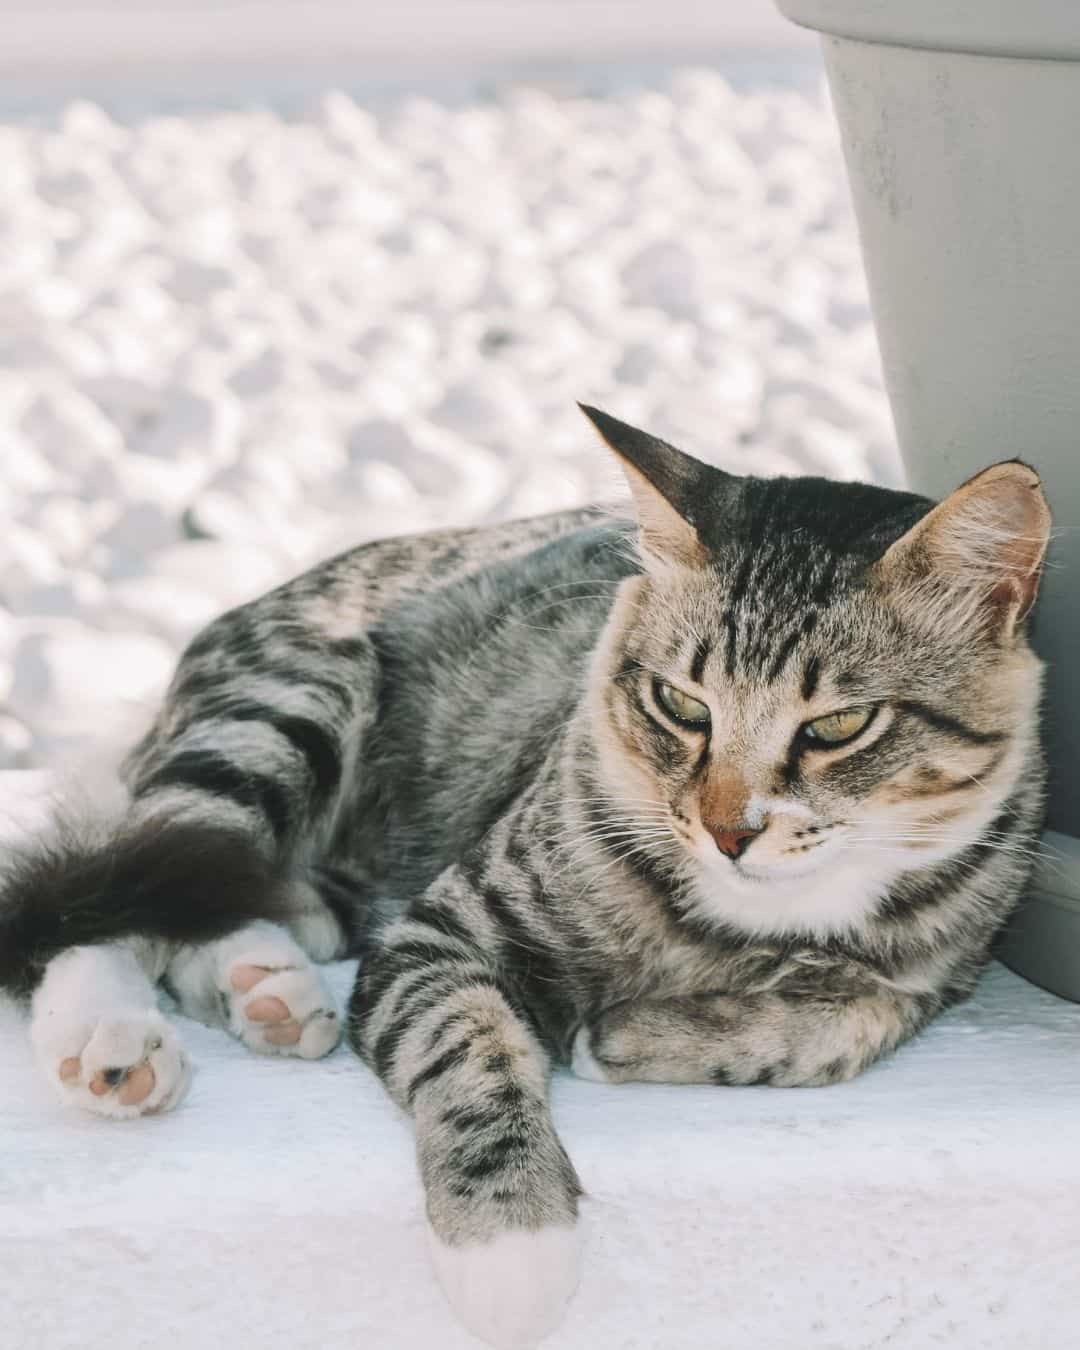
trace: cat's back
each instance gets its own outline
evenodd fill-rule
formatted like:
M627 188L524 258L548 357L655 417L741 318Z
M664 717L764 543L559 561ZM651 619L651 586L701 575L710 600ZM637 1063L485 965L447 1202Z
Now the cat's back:
M423 862L408 880L418 885L457 855L464 842L478 838L533 777L575 710L584 689L589 661L621 581L638 571L627 523L594 519L582 527L413 594L388 609L368 634L379 656L378 720L371 761L380 782L389 852L397 859L418 855Z
M247 608L266 616L274 612L302 615L307 623L332 638L349 639L382 622L389 610L495 567L528 557L552 541L589 530L600 519L595 508L580 508L478 526L437 530L378 539L357 546L324 561L272 591Z
M541 540L529 548L493 554L481 564L451 575L432 575L429 584L413 588L396 603L389 605L368 632L380 653L387 713L393 714L396 697L410 694L423 699L428 712L439 711L441 697L464 715L464 701L480 696L491 711L510 675L531 684L538 670L548 677L551 667L565 672L565 658L582 655L598 635L620 582L640 570L631 545L631 527L625 522L592 518L571 530ZM505 699L521 708L522 685Z

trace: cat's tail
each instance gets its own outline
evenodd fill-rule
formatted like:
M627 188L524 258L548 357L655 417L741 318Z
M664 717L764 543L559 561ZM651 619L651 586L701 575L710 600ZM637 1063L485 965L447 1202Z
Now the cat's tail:
M218 938L257 919L284 920L291 912L288 886L248 834L191 819L154 815L93 822L58 812L47 831L15 845L0 845L0 991L21 999L31 995L49 961L69 947L102 943L130 936L154 937L178 943L198 943Z

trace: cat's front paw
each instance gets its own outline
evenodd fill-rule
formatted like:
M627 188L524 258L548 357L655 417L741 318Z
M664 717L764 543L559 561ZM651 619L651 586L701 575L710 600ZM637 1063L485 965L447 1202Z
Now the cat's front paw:
M44 1038L52 1044L38 1044L38 1053L47 1074L65 1102L114 1119L125 1119L170 1110L182 1100L190 1083L191 1067L173 1027L155 1010L121 1010L100 1017L93 1025L60 1040L67 1042L60 1045L54 1035Z
M498 1350L528 1350L557 1327L579 1282L581 1242L579 1225L549 1225L536 1230L508 1230L488 1241L453 1245L446 1243L429 1227L430 1250L438 1280L456 1315L473 1334Z

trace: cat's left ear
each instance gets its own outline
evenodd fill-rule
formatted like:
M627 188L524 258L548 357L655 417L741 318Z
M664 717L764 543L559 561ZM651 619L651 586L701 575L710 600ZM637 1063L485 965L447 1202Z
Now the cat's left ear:
M709 556L700 531L702 522L711 515L715 517L718 498L724 495L716 490L738 480L720 470L704 464L663 441L594 408L578 404L618 459L634 499L643 552L664 563L676 562L691 566L702 566Z
M1037 471L1017 459L996 464L965 482L889 548L875 569L889 586L913 581L929 602L931 592L950 595L956 619L974 618L998 634L1007 637L1032 608L1036 597L1051 526L1050 513Z

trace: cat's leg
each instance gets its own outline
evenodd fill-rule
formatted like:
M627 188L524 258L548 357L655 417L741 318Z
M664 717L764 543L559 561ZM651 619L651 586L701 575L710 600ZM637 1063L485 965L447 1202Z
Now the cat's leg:
M349 799L375 708L376 657L362 633L345 642L329 641L306 629L304 608L275 593L210 625L185 652L157 726L132 755L128 765L134 812L227 827L245 836L271 865L289 900L284 925L259 920L218 940L179 948L167 966L167 982L185 1012L208 1024L222 1026L257 1052L313 1058L328 1054L341 1040L341 1021L324 979L312 963L342 956L354 931L360 897L342 894L310 860L318 857L343 803Z
M53 837L30 841L4 877L0 925L0 985L20 1000L39 994L38 1004L54 1015L38 1021L47 1073L55 1084L63 1061L69 1099L82 1092L92 1109L125 1115L172 1103L182 1074L175 1034L159 1026L150 989L121 954L110 960L111 944L137 933L196 948L262 919L283 922L322 959L341 953L353 931L347 903L324 903L311 888L298 897L289 877L306 876L349 806L376 706L377 659L358 611L327 634L317 619L333 610L332 568L324 604L317 605L319 577L304 579L216 620L187 648L154 726L125 762L130 799L120 817L60 824ZM229 1003L228 1019L245 1038L286 1053L322 1053L337 1041L336 1019L319 977L284 935L269 945L239 951L234 963L253 967L233 985L228 962L222 991ZM132 1072L114 1094L99 1093L97 1070L128 1072L143 1042L137 1032L149 1021L156 1031L146 1039L156 1088L135 1101L149 1074ZM114 1025L111 994L125 992L123 1025L136 1031L98 1063L99 1041L90 1039L102 1018ZM216 980L220 972L221 948L207 955ZM271 1014L266 1030L251 1031L259 1012ZM51 957L59 962L41 986Z
M176 1031L158 1010L152 977L157 958L149 943L118 942L70 949L49 962L31 1002L31 1040L40 1065L62 1100L109 1117L122 1119L170 1109L182 1099L190 1079L190 1068Z
M937 997L885 990L812 994L773 992L620 1003L578 1030L573 1049L573 1069L578 1076L608 1083L635 1081L791 1086L819 1086L848 1080L915 1033L940 1006Z
M336 1047L342 1037L341 1022L334 1001L318 968L284 927L259 921L215 942L182 949L170 960L166 972L166 983L185 1013L209 1025L222 1026L257 1053L320 1058Z
M352 1043L382 1079L394 1100L414 1117L435 1269L456 1314L480 1337L499 1347L531 1346L558 1322L579 1278L578 1178L554 1130L548 1104L549 1055L527 1012L476 939L492 923L475 888L457 867L437 879L410 916L391 924L363 966L350 1007L349 1030Z

